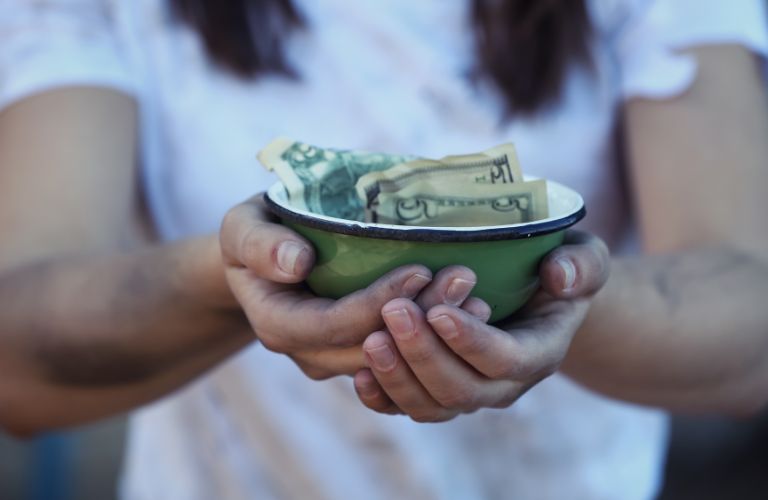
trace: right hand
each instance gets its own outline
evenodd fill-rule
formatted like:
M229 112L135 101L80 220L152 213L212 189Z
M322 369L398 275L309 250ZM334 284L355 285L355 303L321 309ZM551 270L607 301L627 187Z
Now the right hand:
M370 370L361 370L355 377L355 387L362 403L375 411L383 413L405 413L417 422L433 422L449 420L462 413L470 413L482 408L506 408L529 389L557 370L567 353L574 335L584 320L594 295L607 281L611 255L602 240L587 233L568 231L565 242L542 260L539 270L541 288L522 310L495 325L485 324L491 312L486 304L486 314L467 310L466 304L476 299L470 297L462 308L439 299L426 304L397 298L383 307L382 313L389 329L375 332L363 344L369 359ZM467 282L474 282L473 274L467 274Z
M220 234L220 242L228 285L244 311L257 337L267 349L290 356L307 375L314 379L323 379L342 374L351 375L367 365L362 350L362 343L369 334L384 327L380 309L394 298L415 298L432 280L432 273L423 265L408 265L395 269L367 287L338 300L316 297L302 283L313 267L315 255L312 245L297 233L271 220L264 206L262 196L258 195L230 210L224 219Z

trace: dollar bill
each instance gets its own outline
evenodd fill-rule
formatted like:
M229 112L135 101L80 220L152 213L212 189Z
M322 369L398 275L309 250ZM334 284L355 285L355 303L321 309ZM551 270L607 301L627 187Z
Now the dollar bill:
M409 155L396 155L326 148L322 148L285 138L278 138L269 143L257 156L264 167L278 175L286 189L291 206L312 212L349 220L365 221L364 205L356 194L355 186L359 179L369 173L388 169L399 164L417 159L417 157Z
M547 199L544 181L524 182L514 146L505 144L480 153L445 157L439 160L431 160L409 155L397 155L319 147L279 137L266 146L258 155L260 162L280 177L292 206L312 212L349 220L381 222L396 224L440 226L480 226L523 222L547 217Z
M548 210L546 180L512 183L484 184L460 184L448 181L414 183L394 192L381 192L368 207L367 216L371 222L402 225L433 226L483 226L521 223L548 218Z
M384 171L375 171L362 176L357 183L356 188L358 196L363 204L370 206L379 195L386 193L394 193L408 186L435 183L444 186L451 184L464 186L471 185L490 185L520 183L524 180L513 143L507 143L477 154L448 156L438 160L418 159L394 166Z

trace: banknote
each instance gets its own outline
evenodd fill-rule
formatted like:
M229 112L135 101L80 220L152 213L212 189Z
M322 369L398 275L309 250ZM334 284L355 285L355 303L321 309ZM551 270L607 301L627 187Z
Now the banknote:
M297 208L320 214L351 220L364 221L365 215L363 202L357 197L355 187L358 180L367 173L383 170L418 158L411 155L398 155L326 148L322 148L285 138L278 138L269 143L258 155L259 161L269 170L273 171L278 175L286 189L291 205Z
M509 143L475 154L448 156L438 160L419 159L400 164L383 171L375 171L362 176L356 184L357 195L366 206L370 205L380 194L396 192L410 185L436 183L445 186L451 183L461 186L507 184L523 182L523 176L513 144Z
M367 209L366 216L369 221L389 224L444 227L449 226L481 226L515 224L548 218L547 188L545 179L535 181L501 184L461 184L448 181L442 181L426 183L414 183L394 192L380 192Z
M411 225L444 226L481 226L525 222L547 217L546 181L525 182L513 143L509 143L475 154L448 156L435 161L411 155L399 155L318 147L290 139L278 138L267 145L258 155L260 162L279 176L286 190L290 204L294 207L316 213L349 220Z

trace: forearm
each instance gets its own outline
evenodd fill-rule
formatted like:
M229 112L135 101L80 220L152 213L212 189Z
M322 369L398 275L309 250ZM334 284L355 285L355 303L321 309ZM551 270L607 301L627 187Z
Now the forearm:
M768 291L768 265L765 260L739 251L721 248L672 255L616 259L608 283L595 299L588 318L576 336L562 369L578 381L611 397L686 412L749 413L762 407L768 398L768 307L764 304Z
M62 258L28 266L0 275L0 423L9 426L39 428L70 424L127 409L163 395L221 360L254 338L224 279L216 237L165 245L121 255Z

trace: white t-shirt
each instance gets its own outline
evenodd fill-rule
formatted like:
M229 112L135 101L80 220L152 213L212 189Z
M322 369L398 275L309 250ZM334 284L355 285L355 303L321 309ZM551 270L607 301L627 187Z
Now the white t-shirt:
M473 53L467 19L468 0L295 0L311 29L292 38L289 54L302 79L296 82L273 76L243 82L220 70L206 58L198 36L172 18L162 0L0 0L0 108L28 95L61 86L86 84L112 87L135 96L142 110L142 170L152 215L165 241L216 231L225 210L275 181L254 159L255 152L278 134L320 145L411 153L432 157L475 151L509 140L516 142L524 171L568 184L583 194L590 213L583 224L617 247L631 228L613 141L618 104L630 97L666 98L683 92L695 77L696 63L674 49L704 43L737 42L765 55L768 48L762 0L589 0L595 32L593 74L575 68L569 75L562 101L549 112L499 126L500 98L487 88L472 86L465 77ZM657 492L665 447L666 419L661 412L608 400L557 374L536 386L509 409L481 411L440 425L417 424L406 418L375 414L360 405L347 377L318 383L307 378L290 360L254 345L192 385L133 414L122 488L124 500L190 500L270 498L321 499L649 499Z

